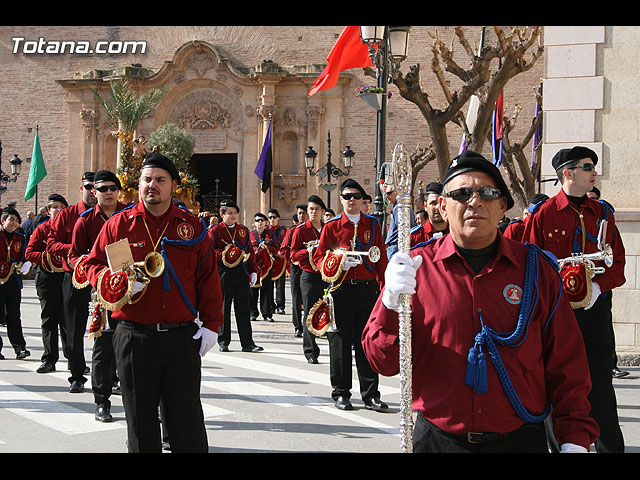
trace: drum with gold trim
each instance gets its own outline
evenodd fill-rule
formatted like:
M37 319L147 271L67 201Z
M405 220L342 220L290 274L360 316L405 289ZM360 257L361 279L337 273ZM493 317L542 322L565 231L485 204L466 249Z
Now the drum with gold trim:
M106 267L100 273L97 280L96 289L98 303L107 310L112 311L118 310L123 306L128 303L132 296L133 286L135 279L130 276L127 271L111 272L110 268Z
M562 267L560 274L562 278L563 286L564 291L570 301L571 305L574 309L582 308L588 304L592 295L592 274L590 264L586 262L578 262L580 263L566 264Z
M333 309L333 300L331 294L327 293L324 297L318 300L309 311L306 322L308 329L313 335L320 336L324 335L329 330L336 330L335 323L335 315Z
M0 262L0 284L4 284L14 272L16 267L15 263L11 262L6 262L2 261L4 262Z
M262 286L262 280L267 277L272 268L273 264L273 260L271 254L267 248L258 248L255 253L256 260L256 264L258 268L257 277L258 277L256 283L252 288L258 288Z
M89 281L85 271L84 264L89 256L85 254L80 257L76 263L73 269L72 276L72 282L74 287L78 289L83 289L89 285Z
M222 253L222 261L225 266L229 268L232 268L238 265L244 258L244 252L241 248L236 245L229 243L231 244L227 244Z
M272 271L272 280L276 280L280 278L286 271L287 262L285 257L281 255L276 254L273 259L273 263L271 271Z
M327 250L320 266L320 272L323 280L328 283L333 283L338 279L343 272L344 265L346 258L345 252L341 250L331 251Z

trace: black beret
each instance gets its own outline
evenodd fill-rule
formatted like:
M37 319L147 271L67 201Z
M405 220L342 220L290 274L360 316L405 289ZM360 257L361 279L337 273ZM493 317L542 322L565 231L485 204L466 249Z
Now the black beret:
M481 155L475 152L467 150L460 155L456 157L451 161L444 174L442 184L444 185L457 175L465 172L474 171L481 171L492 177L495 182L496 186L502 193L505 197L507 201L507 209L511 209L514 205L514 201L506 185L498 168L491 162L486 159Z
M272 213L276 215L279 219L280 217L280 215L277 209L273 208L270 208L268 211L268 213Z
M51 202L58 201L62 203L66 206L68 206L68 203L65 198L61 195L56 193L51 193L48 198L48 202Z
M10 215L14 215L17 217L18 223L22 223L20 214L19 214L17 210L10 206L6 206L2 211L2 216L4 217Z
M238 205L232 200L228 200L220 204L221 207L230 207L235 208L238 213L240 209Z
M562 149L557 152L552 159L552 166L556 172L566 165L577 160L580 160L584 158L589 158L593 160L594 165L597 165L598 161L598 156L594 151L586 147L580 146L576 146L570 149Z
M155 152L147 154L142 164L141 169L148 167L154 167L161 168L165 170L170 173L172 179L177 180L179 185L181 182L180 176L178 170L173 162L167 156Z
M93 182L95 173L91 171L87 171L89 172L85 172L82 177L82 181L86 181Z
M363 196L366 195L366 192L362 186L356 181L352 179L345 179L340 186L340 192L341 192L348 188L351 188L359 190L362 194Z
M430 194L428 193L432 193L441 194L443 189L443 184L439 182L430 182L426 187L425 193Z
M121 184L119 179L116 174L109 170L101 170L96 172L94 176L94 183L104 182L105 181L109 181L113 182L121 189Z
M543 201L545 201L550 198L549 197L549 196L543 193L536 193L531 197L530 202L529 200L530 205L535 205Z
M601 194L600 190L596 187L594 186L591 191L596 194L598 199L600 198Z
M323 210L326 210L326 206L324 202L319 196L315 195L308 196L307 203L314 203L320 205Z
M367 200L371 202L373 201L372 197L368 194L366 194L363 196L363 200Z
M254 214L254 220L257 217L262 218L266 221L268 221L268 219L266 215L260 212Z

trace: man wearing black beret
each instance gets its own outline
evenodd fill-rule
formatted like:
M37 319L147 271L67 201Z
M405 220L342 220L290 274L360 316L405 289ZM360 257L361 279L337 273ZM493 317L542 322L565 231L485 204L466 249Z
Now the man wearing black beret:
M432 182L427 185L425 192L424 208L427 218L425 223L418 225L411 229L410 234L411 239L410 243L411 247L429 240L435 236L437 237L448 233L448 223L443 219L439 209L439 198L442 193L443 185L439 182Z
M595 168L598 162L598 156L592 149L582 146L558 150L551 162L561 184L560 192L536 208L526 219L522 242L529 242L549 251L559 259L570 257L574 254L593 254L599 251L597 238L602 221L607 220L605 243L611 247L613 254L613 264L600 273L579 283L586 285L591 284L591 292L587 290L576 292L566 287L570 282L565 282L566 295L572 299L573 310L583 337L588 359L592 387L589 399L591 406L590 414L597 422L600 428L600 435L595 443L596 451L622 453L624 449L624 440L619 424L615 391L613 387L611 373L615 365L615 343L613 334L611 306L613 289L625 283L625 251L621 236L616 226L613 209L607 203L589 198L588 193L593 189L597 175ZM596 261L597 266L605 265L600 261Z
M588 386L587 359L569 303L562 293L562 283L546 254L536 247L524 245L503 237L497 227L507 208L510 197L495 165L473 152L468 152L453 160L444 177L440 209L451 230L448 234L412 249L410 254L398 253L392 257L386 270L384 288L366 325L362 340L365 352L372 366L383 375L396 375L401 368L398 324L399 294L411 295L413 362L413 408L417 413L413 437L413 452L442 453L548 452L543 422L550 412L555 417L558 437L564 451L586 451L597 436L597 425L588 415Z

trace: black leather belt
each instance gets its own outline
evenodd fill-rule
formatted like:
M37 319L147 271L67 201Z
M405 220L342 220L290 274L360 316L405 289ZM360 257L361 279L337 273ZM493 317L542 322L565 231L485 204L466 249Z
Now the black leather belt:
M528 430L534 430L542 428L542 424L526 424L511 432L504 433L482 432L470 432L463 434L452 434L448 433L447 435L454 438L459 441L474 444L483 444L500 439L507 438L513 434Z
M350 279L342 282L342 285L363 286L373 285L377 281L370 279L371 280L357 279Z
M120 320L119 324L132 328L140 330L162 332L168 331L187 326L193 324L192 320L188 322L167 323L145 324L135 322Z

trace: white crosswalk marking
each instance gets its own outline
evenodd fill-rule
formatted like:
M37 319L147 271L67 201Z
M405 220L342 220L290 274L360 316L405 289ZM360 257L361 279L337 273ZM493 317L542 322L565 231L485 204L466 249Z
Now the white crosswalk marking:
M0 408L8 411L40 424L69 435L97 432L125 428L124 422L102 423L96 421L92 413L71 406L63 402L54 401L43 395L0 381Z

